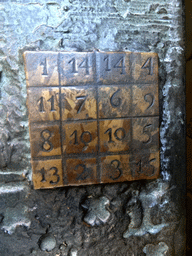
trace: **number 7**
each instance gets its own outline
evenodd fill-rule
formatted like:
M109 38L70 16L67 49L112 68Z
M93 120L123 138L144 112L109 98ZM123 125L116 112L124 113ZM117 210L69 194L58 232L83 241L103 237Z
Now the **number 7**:
M77 104L78 106L77 113L80 113L83 107L83 105L84 105L87 98L87 94L86 96L77 96L76 99L78 101Z

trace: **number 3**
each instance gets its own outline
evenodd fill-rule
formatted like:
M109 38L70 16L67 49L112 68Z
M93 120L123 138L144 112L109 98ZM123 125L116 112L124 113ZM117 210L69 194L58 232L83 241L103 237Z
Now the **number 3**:
M111 166L115 167L115 171L116 169L118 171L118 175L115 177L111 175L109 177L113 180L117 180L122 176L123 172L121 168L119 168L121 164L121 162L120 161L115 159L116 160L112 160L111 162Z

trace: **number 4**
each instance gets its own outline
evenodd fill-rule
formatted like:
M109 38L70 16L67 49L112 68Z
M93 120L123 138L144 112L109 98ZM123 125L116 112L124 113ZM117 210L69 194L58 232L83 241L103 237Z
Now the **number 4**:
M153 75L153 60L150 56L150 58L148 58L141 68L144 69L148 69L148 74L146 75Z
M121 73L119 74L125 74L125 60L124 55L123 58L122 56L114 66L114 68L118 68L121 69Z
M89 75L89 68L88 61L88 57L85 57L81 63L79 64L79 68L85 68L86 74L87 75Z

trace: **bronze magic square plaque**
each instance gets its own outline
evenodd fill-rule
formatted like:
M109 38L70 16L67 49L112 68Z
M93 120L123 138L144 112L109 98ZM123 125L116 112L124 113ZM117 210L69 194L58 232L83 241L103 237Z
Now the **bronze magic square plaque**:
M62 186L98 184L157 178L160 170L159 149L159 120L158 75L158 55L154 53L110 52L29 52L24 53L28 98L28 105L33 181L34 189L58 187Z

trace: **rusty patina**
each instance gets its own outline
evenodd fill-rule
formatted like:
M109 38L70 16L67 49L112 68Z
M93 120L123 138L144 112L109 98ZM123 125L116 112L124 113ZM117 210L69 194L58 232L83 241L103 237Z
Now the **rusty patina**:
M26 76L28 91L28 105L31 149L34 189L51 188L72 185L83 185L129 181L143 179L153 179L158 177L160 169L159 150L159 115L158 70L158 57L156 53L108 52L24 52Z

